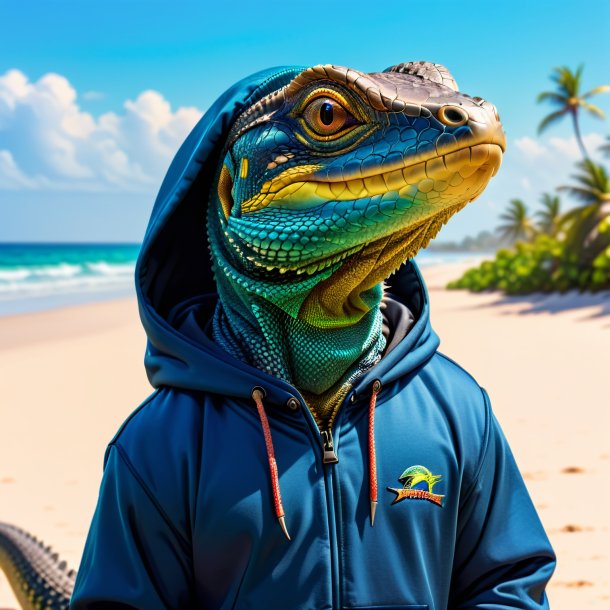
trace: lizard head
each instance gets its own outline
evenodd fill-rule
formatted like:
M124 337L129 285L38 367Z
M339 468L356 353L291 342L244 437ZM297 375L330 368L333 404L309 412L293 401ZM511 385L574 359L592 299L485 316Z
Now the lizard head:
M284 87L271 92L243 112L234 123L226 141L215 189L216 206L211 207L210 227L217 239L210 240L217 265L220 260L225 272L263 288L261 295L291 314L319 326L345 325L361 318L379 298L381 282L428 243L451 216L479 195L499 168L506 141L495 106L481 98L460 93L446 67L426 62L411 62L369 74L338 66L318 66L305 70ZM292 286L289 306L286 300L287 286Z

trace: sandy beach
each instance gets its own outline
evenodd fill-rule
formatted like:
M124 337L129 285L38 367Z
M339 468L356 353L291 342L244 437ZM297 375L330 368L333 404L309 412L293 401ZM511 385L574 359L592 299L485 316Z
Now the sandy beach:
M537 296L508 298L498 294L477 295L443 289L447 281L460 275L461 265L425 267L423 271L430 291L432 324L441 338L441 351L461 363L487 390L558 556L558 567L548 590L553 610L610 609L610 370L610 295ZM126 299L0 319L0 521L17 524L53 546L72 568L77 568L96 500L105 446L126 416L151 392L142 366L145 341L134 299ZM0 609L19 607L0 572Z

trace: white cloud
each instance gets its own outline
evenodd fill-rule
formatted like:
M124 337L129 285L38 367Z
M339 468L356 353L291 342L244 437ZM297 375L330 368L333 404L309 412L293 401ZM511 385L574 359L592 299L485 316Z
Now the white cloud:
M544 140L540 139L537 140L527 136L515 139L513 143L523 156L531 160L550 160L557 157L558 154L566 157L572 162L580 160L582 155L575 136L567 138L553 137ZM592 132L582 137L586 150L595 157L598 147L606 141L600 133Z
M532 138L525 136L526 137L519 138L514 141L514 145L527 157L532 158L537 158L542 156L546 154L547 150L536 140Z
M33 188L35 181L27 177L17 166L11 154L8 150L0 150L0 177L5 188L13 188L17 189L24 188Z
M565 138L552 137L549 141L550 147L559 153L567 156L573 161L580 160L582 156L575 137ZM590 155L596 156L597 149L605 140L601 134L597 133L591 133L586 135L582 138L585 147Z
M20 70L12 70L0 76L0 189L38 189L98 191L111 190L148 191L159 183L172 157L190 130L202 114L196 107L180 107L175 112L161 94L153 90L144 91L134 100L127 100L121 113L107 113L97 118L79 108L76 90L65 77L51 72L33 83Z

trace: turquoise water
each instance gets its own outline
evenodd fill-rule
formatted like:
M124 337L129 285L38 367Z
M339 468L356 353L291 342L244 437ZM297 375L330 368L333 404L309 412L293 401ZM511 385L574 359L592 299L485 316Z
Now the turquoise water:
M58 307L64 305L81 303L133 295L133 276L139 245L134 244L0 244L0 315L5 315Z
M134 295L133 275L140 244L0 244L0 316L55 308L69 305ZM420 266L449 263L480 258L480 254L466 253L445 253L422 251L416 258Z

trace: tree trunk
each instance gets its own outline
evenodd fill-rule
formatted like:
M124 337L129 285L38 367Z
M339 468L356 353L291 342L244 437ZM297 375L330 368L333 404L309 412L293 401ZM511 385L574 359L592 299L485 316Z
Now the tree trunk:
M589 160L589 156L587 152L581 137L580 129L578 121L577 110L572 108L571 112L576 139L581 152L585 160Z

